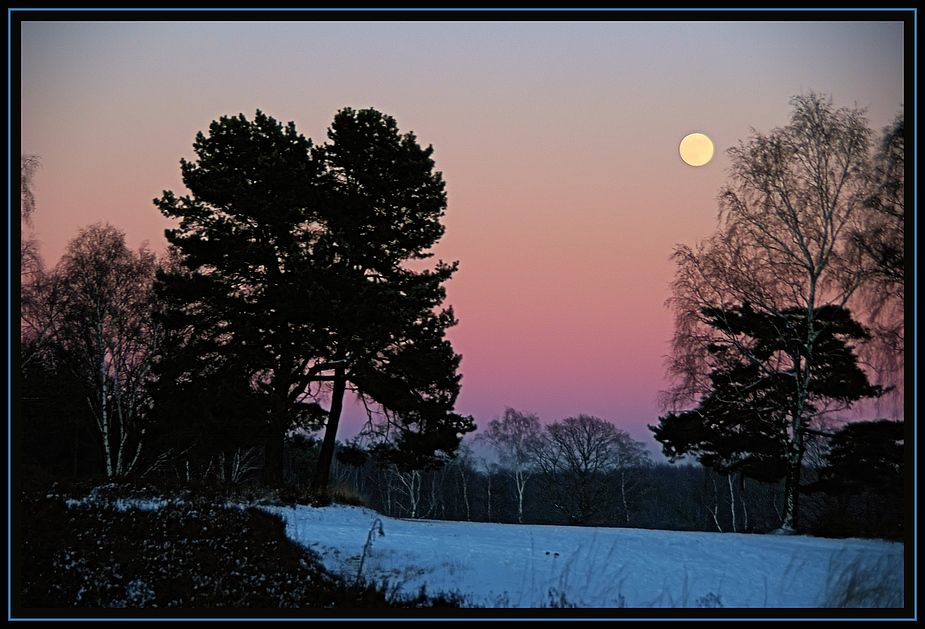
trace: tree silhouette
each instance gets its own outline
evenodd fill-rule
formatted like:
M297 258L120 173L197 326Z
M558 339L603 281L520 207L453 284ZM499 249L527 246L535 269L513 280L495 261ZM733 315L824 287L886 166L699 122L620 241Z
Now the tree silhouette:
M852 238L869 276L858 297L856 309L869 315L865 321L873 330L873 342L863 348L862 358L873 366L880 383L892 385L894 398L902 397L904 378L904 328L905 312L904 289L905 263L904 210L905 195L904 184L904 117L901 112L885 130L875 157L872 177L874 186L862 219L852 231Z
M536 457L546 488L556 509L568 517L570 522L580 525L590 525L603 510L620 496L620 492L614 491L613 481L620 472L630 468L648 466L648 456L642 444L633 440L629 434L603 419L586 415L578 415L547 426Z
M663 397L664 408L676 417L715 398L716 377L731 377L730 366L719 366L714 348L722 346L726 355L738 354L743 365L749 361L763 362L727 323L717 325L718 317L737 314L747 304L768 325L779 327L781 359L799 361L786 369L791 372L789 393L776 400L778 421L787 423L787 438L783 446L787 469L782 530L795 530L798 513L797 498L806 436L817 416L814 387L823 381L827 358L835 349L818 344L831 323L819 317L828 306L845 307L870 280L866 262L852 237L871 207L870 199L876 194L871 177L870 132L861 109L835 109L830 101L814 93L793 98L794 110L789 124L766 135L756 134L747 142L731 150L731 181L720 194L720 223L716 234L695 248L680 246L673 255L678 267L669 303L675 312L675 330L668 372L673 384ZM759 339L772 338L772 334L759 334ZM683 415L690 422L695 416Z
M208 135L196 135L197 162L181 162L184 182L193 195L177 199L170 191L155 202L166 216L182 219L179 228L166 233L179 258L178 269L161 275L159 287L167 302L164 321L183 338L184 351L193 357L181 379L207 373L218 363L233 361L249 372L250 386L262 396L266 447L265 482L281 483L284 435L293 427L326 428L313 487L325 492L342 408L347 387L384 407L399 429L398 444L405 449L453 452L461 433L472 429L471 421L451 413L459 389L458 358L444 337L444 330L455 323L451 310L437 310L445 295L442 283L451 277L456 265L437 264L433 270L413 271L403 263L423 259L444 230L439 221L446 203L442 178L433 171L432 149L421 149L412 134L399 134L394 120L373 110L344 110L338 113L329 132L330 143L317 147L297 133L293 122L284 127L258 110L253 122L241 116L213 121ZM326 395L330 406L324 415L316 414L317 402Z
M171 334L183 340L168 358L177 363L179 346L185 354L182 370L174 374L177 384L186 381L205 383L205 376L231 361L247 371L247 385L263 394L262 424L265 437L265 481L278 485L282 480L283 442L287 430L299 424L312 380L306 373L316 355L316 331L308 324L296 324L291 321L302 305L295 299L311 265L308 254L318 232L316 183L319 168L309 157L310 141L297 134L293 123L284 127L258 110L253 121L240 117L224 117L210 125L208 136L198 132L193 148L198 158L193 162L181 160L182 179L192 195L178 198L170 191L154 201L165 216L180 219L179 227L165 232L178 262L174 267L159 274L157 288L164 302L163 319Z
M434 171L431 147L421 148L412 133L401 134L394 119L373 109L355 110L347 108L337 114L328 133L329 142L315 151L324 168L324 230L314 250L324 302L316 320L325 331L324 359L336 365L331 376L331 406L313 485L316 492L326 489L342 401L349 382L359 394L381 405L397 432L396 445L403 457L421 457L422 465L438 453L453 454L462 433L475 429L470 420L452 412L459 389L459 359L443 334L456 322L451 309L439 309L446 293L443 285L455 271L456 264L437 263L432 269L414 270L407 263L431 258L430 249L445 232L441 221L447 202L441 173Z
M849 423L832 436L825 459L825 465L819 469L818 479L807 487L808 492L822 492L835 497L839 507L832 522L827 522L828 532L856 535L861 534L898 538L903 532L904 491L906 483L904 473L906 453L905 446L905 428L903 421L878 420ZM852 503L863 504L863 508L851 510Z
M508 473L513 481L517 497L517 516L519 524L523 522L524 493L527 483L536 470L536 458L542 439L542 427L536 415L524 413L508 407L501 418L492 420L477 439L490 445L499 457L501 465Z
M157 264L156 257L144 247L136 253L126 248L123 232L109 225L93 225L83 230L72 240L54 273L60 288L54 298L60 301L50 327L64 366L84 385L85 396L80 403L88 403L102 447L104 464L107 477L122 476L135 470L140 457L149 420L150 390L154 375L152 369L161 338L161 331L152 317L154 306L153 282Z
M773 482L787 477L791 418L798 411L812 416L834 402L843 408L860 399L879 395L881 388L870 385L866 375L860 368L850 342L867 338L867 332L842 307L828 306L816 310L813 323L815 331L812 361L807 361L805 344L807 322L803 309L793 307L778 314L758 312L747 303L727 310L709 309L704 313L712 325L724 333L709 349L714 367L710 375L712 390L694 410L661 416L659 426L650 426L666 455L673 459L688 455L696 456L701 463L724 474L738 473L766 482ZM795 382L806 382L805 395L795 386Z

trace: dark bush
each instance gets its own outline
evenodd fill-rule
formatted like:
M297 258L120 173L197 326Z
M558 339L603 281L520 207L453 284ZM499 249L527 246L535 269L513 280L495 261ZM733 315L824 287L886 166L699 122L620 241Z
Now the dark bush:
M126 484L98 486L54 486L44 491L31 490L23 493L13 538L22 551L13 561L19 568L20 588L13 587L14 608L23 617L43 615L49 610L74 608L187 610L194 609L287 609L423 607L454 604L443 599L431 600L424 596L396 601L374 587L351 585L324 569L314 554L287 538L283 521L260 508L233 501L220 487L211 492L178 490L168 493L150 487Z

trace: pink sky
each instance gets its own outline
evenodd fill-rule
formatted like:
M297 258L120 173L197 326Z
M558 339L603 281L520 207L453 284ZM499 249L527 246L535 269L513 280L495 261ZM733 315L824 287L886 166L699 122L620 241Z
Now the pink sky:
M21 25L21 151L41 156L43 165L35 180L37 203L34 228L47 265L54 265L79 228L103 220L124 229L129 245L163 250L166 222L151 202L166 189L185 193L179 174L179 158L191 159L193 137L220 116L263 111L320 144L338 109L373 107L396 118L401 131L413 131L422 145L433 145L436 164L447 182L446 234L436 250L436 258L460 261L460 270L448 285L448 299L461 322L449 335L462 359L463 388L457 410L484 425L510 407L537 413L545 423L583 412L608 419L656 449L646 425L656 423L673 320L664 305L674 270L669 258L675 246L708 237L716 225L716 194L726 180L726 149L758 132L786 124L792 95L811 90L833 96L836 106L866 106L872 129L879 134L905 102L905 13L876 14L891 21L823 22L404 22L171 22L177 15L166 13L163 22L26 22ZM695 130L711 136L718 152L706 167L688 167L677 154L681 138ZM587 15L620 20L620 12Z

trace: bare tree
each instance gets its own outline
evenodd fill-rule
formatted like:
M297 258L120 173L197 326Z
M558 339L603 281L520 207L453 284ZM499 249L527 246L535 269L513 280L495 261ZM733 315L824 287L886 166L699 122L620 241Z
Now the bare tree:
M39 312L49 303L42 298L47 296L48 288L43 271L43 263L40 256L36 239L26 231L32 224L32 219L36 206L34 190L34 180L35 174L40 165L39 156L22 153L21 158L21 336L21 370L25 369L27 365L40 351L47 336L48 329L39 323L40 319Z
M28 276L25 272L21 278L21 318L20 322L21 352L20 368L23 374L31 363L42 356L53 336L55 322L60 320L64 304L62 296L67 287L61 277L55 273L44 271L40 262L36 262Z
M491 446L499 458L499 462L513 481L517 497L517 515L519 524L523 522L523 511L525 487L535 470L535 456L542 439L542 428L536 414L527 414L507 407L501 419L495 419L490 422L485 431L476 438Z
M670 304L677 318L668 372L674 383L664 396L664 407L673 410L695 407L714 391L717 355L737 355L739 364L759 365L766 378L786 379L788 391L779 393L781 408L751 409L758 415L764 414L781 441L786 467L785 502L782 529L790 532L796 525L800 476L808 431L823 413L843 409L849 404L831 406L813 397L814 380L826 366L820 364L819 336L832 333L819 313L845 307L870 275L852 239L868 210L871 193L869 142L870 132L861 109L835 109L830 101L814 93L793 98L794 111L789 124L766 135L756 133L748 142L730 150L731 182L720 194L719 228L714 236L697 247L680 246L673 255L678 268ZM747 310L775 325L775 333L789 349L770 356L760 356L728 314Z
M35 174L41 163L38 156L22 153L21 158L21 280L23 301L27 301L28 286L41 271L42 263L38 250L38 245L35 239L30 235L26 235L25 228L32 226L32 219L36 206L34 190L34 182Z
M573 522L582 525L591 524L604 509L612 504L615 497L622 494L613 491L614 479L625 469L648 464L648 457L642 445L632 440L629 434L603 419L586 415L578 415L547 426L536 459L539 465L550 497L555 507Z
M36 206L34 190L34 176L41 163L40 157L36 155L21 153L21 222L31 226L31 218Z
M447 469L455 469L457 473L458 483L458 498L462 503L462 510L466 521L471 521L472 517L471 501L470 496L470 487L473 481L475 458L471 448L468 444L464 443L459 447L456 457L447 464Z
M905 317L904 284L905 261L904 210L905 193L904 184L904 115L900 112L884 131L879 147L874 159L873 188L861 220L852 235L853 242L866 264L868 279L855 301L858 308L867 313L867 323L873 330L872 341L862 348L862 356L874 369L880 384L892 387L892 398L901 402L904 391L904 321Z
M148 385L152 376L151 368L159 333L152 319L153 297L152 286L157 263L155 256L144 247L135 254L126 247L123 233L112 226L97 224L82 230L69 244L66 252L54 273L58 281L60 306L52 323L56 344L63 349L64 363L86 385L87 397L83 402L89 405L101 438L106 474L111 477L128 474L137 464L142 447L146 416L149 409Z
M385 467L385 468L391 483L393 480L398 492L408 500L404 506L404 515L412 519L416 519L422 517L420 509L422 503L421 496L421 492L423 480L423 475L422 471L418 469L403 470L393 464Z
M648 452L642 443L634 440L624 431L618 429L619 436L615 453L617 459L613 476L625 524L629 526L631 522L632 505L647 488L649 484L649 478L646 472L651 466L651 460Z

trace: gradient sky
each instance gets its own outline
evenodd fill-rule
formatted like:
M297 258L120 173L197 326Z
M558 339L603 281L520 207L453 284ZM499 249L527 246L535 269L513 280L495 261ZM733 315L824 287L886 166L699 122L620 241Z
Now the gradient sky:
M395 12L396 21L252 22L244 11L239 22L176 22L171 12L158 22L24 22L21 26L21 150L43 159L35 180L37 203L34 228L47 266L53 266L80 227L106 221L125 231L129 245L163 251L168 223L151 202L166 189L185 194L179 171L179 158L193 159L193 136L221 116L262 111L321 144L338 109L372 107L395 118L401 131L413 131L422 145L433 145L436 166L447 182L446 232L434 257L461 264L446 289L460 324L448 333L462 359L463 389L456 409L484 425L510 407L537 414L546 423L581 413L608 419L657 450L646 425L656 423L673 318L664 305L675 268L668 259L677 243L694 244L716 229L717 193L727 179L727 148L788 122L791 96L813 90L832 97L836 105L866 107L871 127L878 135L904 104L906 44L903 13L877 13L888 21L799 21L800 14L781 14L782 21L695 21L621 21L621 12L588 14L590 21L402 21L409 14ZM677 152L682 137L696 131L707 134L717 147L713 161L702 167L687 166ZM341 438L356 430L348 420ZM706 11L703 20L728 16Z

